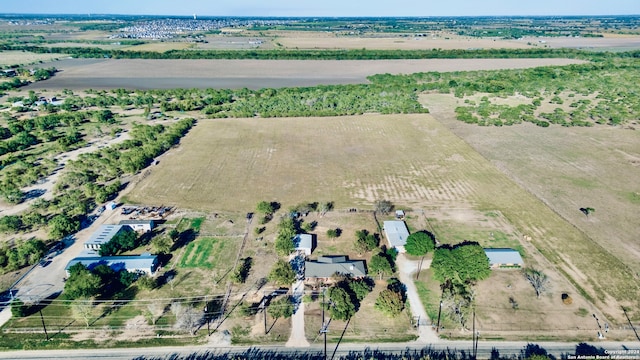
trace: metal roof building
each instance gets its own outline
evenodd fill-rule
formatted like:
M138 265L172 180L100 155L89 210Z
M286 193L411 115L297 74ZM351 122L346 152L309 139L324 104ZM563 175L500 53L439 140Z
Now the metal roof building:
M78 257L71 260L65 268L68 277L70 267L78 263L82 263L84 265L90 270L102 264L107 265L115 271L125 270L129 272L142 272L153 275L158 266L158 259L156 255L146 253L138 256L108 256L102 257L98 256L90 257Z
M121 220L118 225L126 225L130 227L135 231L147 232L151 231L154 227L155 225L153 220Z
M409 232L404 221L384 221L383 226L386 238L391 248L396 248L397 252L404 253L405 251L404 247L406 244L406 242L409 235Z
M505 248L488 248L484 250L486 255L489 259L489 264L491 268L510 267L522 267L524 264L523 260L520 254L517 250Z
M314 248L313 240L313 236L310 234L297 234L293 239L294 246L296 251L304 252L305 255L310 256Z
M344 274L356 278L365 277L367 274L364 260L348 260L347 256L321 256L315 261L305 261L305 279L318 278L329 278L336 273Z
M93 233L89 239L84 243L84 248L94 250L99 250L102 245L110 241L116 235L121 232L128 231L132 231L131 227L124 225L101 225L97 231Z

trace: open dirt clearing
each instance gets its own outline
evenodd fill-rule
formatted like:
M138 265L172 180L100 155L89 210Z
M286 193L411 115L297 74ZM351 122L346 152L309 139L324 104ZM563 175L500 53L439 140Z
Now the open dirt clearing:
M400 74L435 71L441 72L527 68L541 66L575 64L583 61L571 59L433 59L411 60L180 60L106 59L102 60L90 59L69 59L45 64L63 70L48 80L39 82L26 86L27 90L48 89L114 89L118 88L137 89L204 88L241 88L245 87L254 89L280 87L312 86L322 84L344 84L367 83L366 76L385 73Z

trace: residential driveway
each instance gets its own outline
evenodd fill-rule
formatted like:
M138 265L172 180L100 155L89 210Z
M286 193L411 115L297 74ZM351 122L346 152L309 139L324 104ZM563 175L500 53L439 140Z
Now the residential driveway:
M302 299L304 295L304 284L301 279L292 285L294 302L297 303L295 312L292 318L291 334L289 339L285 345L287 347L309 347L310 345L305 336L304 309L304 303Z
M435 331L430 327L431 322L427 315L423 305L418 295L418 293L414 283L415 272L417 271L419 261L410 261L403 254L399 254L396 260L396 265L398 269L400 281L406 286L407 298L409 302L412 313L414 317L419 319L418 328L419 337L415 342L422 343L435 343L440 341ZM427 268L430 266L430 262L425 261L423 264L423 268Z

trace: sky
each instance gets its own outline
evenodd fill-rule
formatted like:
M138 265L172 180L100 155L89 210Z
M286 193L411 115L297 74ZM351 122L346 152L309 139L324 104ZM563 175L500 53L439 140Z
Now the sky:
M328 16L340 17L399 16L495 16L508 15L640 15L640 0L356 0L175 0L4 0L0 0L0 13L63 14L133 14L156 15L188 15L197 14L201 16Z

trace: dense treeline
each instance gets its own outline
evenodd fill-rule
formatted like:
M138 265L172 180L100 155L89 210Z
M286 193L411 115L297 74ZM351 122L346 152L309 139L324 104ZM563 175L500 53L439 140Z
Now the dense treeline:
M5 241L0 246L0 273L15 270L28 265L34 265L43 257L47 250L45 243L41 240L35 239L30 239L28 240L19 240L15 246L9 247Z

